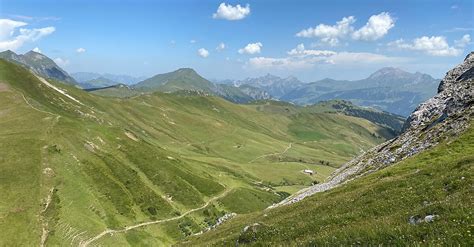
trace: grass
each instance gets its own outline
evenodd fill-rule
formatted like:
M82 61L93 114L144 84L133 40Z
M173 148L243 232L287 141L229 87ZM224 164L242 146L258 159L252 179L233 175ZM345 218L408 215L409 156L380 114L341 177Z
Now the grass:
M474 197L472 192L474 155L474 128L472 127L458 139L445 142L433 149L404 160L397 164L329 191L317 194L296 204L262 212L239 216L215 230L188 239L180 244L196 246L223 245L348 245L455 245L472 246L474 243L472 235ZM423 218L428 215L438 215L432 223L409 224L410 217ZM244 233L243 227L259 223L252 230Z
M0 101L0 165L2 169L0 176L0 245L40 245L42 231L48 232L46 245L77 244L81 241L95 236L106 229L117 229L143 222L174 217L201 206L211 198L230 189L232 193L204 208L175 221L140 228L125 234L106 235L95 243L106 245L124 245L171 244L205 228L223 214L235 211L244 214L260 210L285 197L290 192L316 181L323 181L330 172L358 153L383 141L376 133L384 128L365 120L337 114L295 113L270 113L257 110L254 105L237 105L216 97L155 93L125 98L101 97L55 81L49 81L83 103L79 104L48 87L26 70L16 65L0 60L0 86ZM327 139L310 138L292 133L293 128L302 128L310 134L324 133ZM312 177L302 174L301 170L309 168L318 172ZM283 153L291 142L293 147Z

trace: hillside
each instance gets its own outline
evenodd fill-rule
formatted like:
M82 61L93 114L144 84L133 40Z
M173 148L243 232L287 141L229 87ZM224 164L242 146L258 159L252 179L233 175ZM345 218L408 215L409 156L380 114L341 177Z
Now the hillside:
M172 92L182 90L192 90L201 91L205 92L210 93L214 92L214 84L204 78L198 74L192 69L188 68L183 68L175 71L163 74L159 74L145 80L134 85L134 88L145 91L154 90L152 91Z
M255 106L257 110L270 113L283 114L288 116L300 114L320 114L325 113L342 114L348 116L352 116L365 119L381 126L385 126L389 131L381 134L385 137L391 139L401 132L405 119L402 117L397 115L371 108L365 107L360 107L355 105L350 102L342 100L335 100L319 102L313 105L303 106L293 104L282 101L266 100L250 102L249 105Z
M387 129L361 118L329 113L303 113L293 116L282 114L270 114L256 110L252 105L236 105L217 97L178 93L172 94L158 92L126 98L109 98L88 93L73 86L38 77L22 67L0 59L0 142L1 156L0 193L3 199L0 206L0 245L7 245L134 245L169 245L215 224L220 217L256 212L282 200L292 193L316 183L321 183L339 166L364 151L386 140L379 134ZM315 176L303 173L304 168L316 171Z
M291 245L388 245L464 245L469 246L473 244L471 230L473 223L471 206L474 202L474 197L472 193L474 154L473 104L474 100L473 79L474 52L470 52L462 64L449 71L439 85L438 94L417 107L405 124L403 134L372 149L347 163L332 174L328 181L303 190L262 212L237 217L216 229L188 239L182 245L266 245L286 244Z
M472 207L474 200L472 189L474 168L474 129L472 127L458 139L445 142L434 149L403 161L393 166L324 193L317 194L301 202L287 206L237 217L215 229L204 234L190 238L178 245L194 246L265 245L423 245L451 245L472 246L474 242L472 236Z
M9 50L0 53L0 58L4 59L9 61L20 65L46 78L53 79L71 84L76 84L76 81L65 71L56 64L53 60L42 54L34 51L30 51L22 55L19 55Z
M401 132L405 119L401 116L387 112L382 111L368 107L362 107L355 105L349 101L341 100L332 100L328 101L323 101L313 105L306 107L307 111L317 113L341 113L347 115L366 119L370 121L389 128L393 130L396 134L397 133Z
M106 97L126 98L138 95L143 93L136 90L126 85L122 84L115 84L117 85L108 86L100 88L96 88L86 89L85 91L98 95L105 97Z

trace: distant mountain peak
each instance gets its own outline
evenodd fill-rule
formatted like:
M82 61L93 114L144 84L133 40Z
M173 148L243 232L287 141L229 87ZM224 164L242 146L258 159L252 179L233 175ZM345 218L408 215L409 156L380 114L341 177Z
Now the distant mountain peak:
M412 74L403 70L399 68L391 67L385 67L383 68L378 70L369 76L368 79L375 79L383 77L392 76L407 76L412 75Z

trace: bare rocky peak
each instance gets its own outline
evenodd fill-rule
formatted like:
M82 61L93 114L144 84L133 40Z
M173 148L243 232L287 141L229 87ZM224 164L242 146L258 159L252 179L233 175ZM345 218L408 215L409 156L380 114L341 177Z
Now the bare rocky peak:
M473 97L472 84L472 75L463 76L466 72L471 71L474 66L474 52L471 52L465 59L463 63L457 66L448 72L445 77L441 82L438 88L438 94L424 103L420 104L410 116L405 126L407 130L412 129L431 124L432 121L441 117L445 118L449 116L460 112L466 110L467 105L472 104Z

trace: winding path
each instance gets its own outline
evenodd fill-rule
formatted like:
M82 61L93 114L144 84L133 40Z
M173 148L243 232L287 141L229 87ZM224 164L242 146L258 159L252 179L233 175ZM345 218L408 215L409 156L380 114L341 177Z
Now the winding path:
M93 242L96 241L104 236L108 234L112 235L115 233L121 233L126 232L133 229L150 225L163 223L180 219L196 211L206 208L211 203L227 195L233 189L226 189L223 193L208 200L205 204L200 207L189 210L179 216L173 217L171 218L154 221L146 222L134 225L128 226L122 229L117 230L109 229L106 230L102 232L96 236L85 241L83 241L78 245L81 247L85 247L89 245Z
M285 149L284 151L280 152L267 154L259 156L252 160L247 163L252 163L257 160L265 157L277 155L281 155L285 154L288 150L292 148L293 143L289 143L289 144Z

